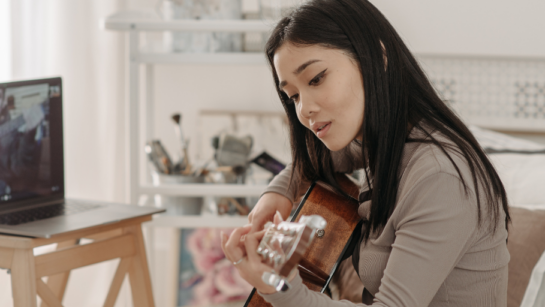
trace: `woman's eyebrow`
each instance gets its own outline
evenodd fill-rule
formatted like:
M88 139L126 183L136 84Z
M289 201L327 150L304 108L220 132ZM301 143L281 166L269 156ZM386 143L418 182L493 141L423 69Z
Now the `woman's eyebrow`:
M314 59L306 62L301 65L295 70L294 69L293 74L297 76L298 75L304 71L308 66L314 63L321 61L322 60ZM288 84L287 81L281 81L279 85L280 90L282 90L284 89L282 88Z

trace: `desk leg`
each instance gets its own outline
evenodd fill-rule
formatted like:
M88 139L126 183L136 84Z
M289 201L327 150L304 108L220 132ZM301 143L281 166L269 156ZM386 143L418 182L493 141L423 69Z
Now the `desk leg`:
M62 302L63 298L66 288L70 273L70 271L58 274L57 275L49 276L47 281L47 285L59 300ZM77 244L77 239L67 241L58 243L56 249L59 250L68 247L73 246ZM42 301L41 307L49 307L46 303Z
M126 227L124 232L134 234L136 253L133 257L132 263L128 273L129 273L129 277L133 301L133 305L136 307L155 307L154 303L149 270L144 241L140 224L134 226Z
M12 288L14 307L37 307L36 285L35 268L33 249L16 249L14 253L11 268L11 276Z

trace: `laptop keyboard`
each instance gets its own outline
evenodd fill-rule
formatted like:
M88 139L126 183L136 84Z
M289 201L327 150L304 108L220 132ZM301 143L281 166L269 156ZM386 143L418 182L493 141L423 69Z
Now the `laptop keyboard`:
M75 202L71 200L69 204L59 204L51 205L3 214L0 215L0 224L7 225L16 225L53 217L63 215L68 215L102 207L102 205Z

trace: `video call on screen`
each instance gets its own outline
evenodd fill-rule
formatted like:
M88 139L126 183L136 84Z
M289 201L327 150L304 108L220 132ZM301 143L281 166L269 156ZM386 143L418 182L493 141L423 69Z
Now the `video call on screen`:
M61 86L46 83L40 84L0 88L0 203L17 200L40 195L48 195L59 191L62 187L59 177L52 168L55 163L55 157L52 158L52 146L60 140L55 140L55 134L62 136L54 131L58 125L52 124L52 108L61 107Z

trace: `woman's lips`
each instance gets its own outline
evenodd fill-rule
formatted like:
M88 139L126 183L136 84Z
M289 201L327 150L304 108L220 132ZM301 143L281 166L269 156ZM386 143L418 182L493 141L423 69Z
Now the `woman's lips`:
M328 123L325 127L318 131L317 132L316 134L318 138L323 138L327 133L331 125L331 123Z

